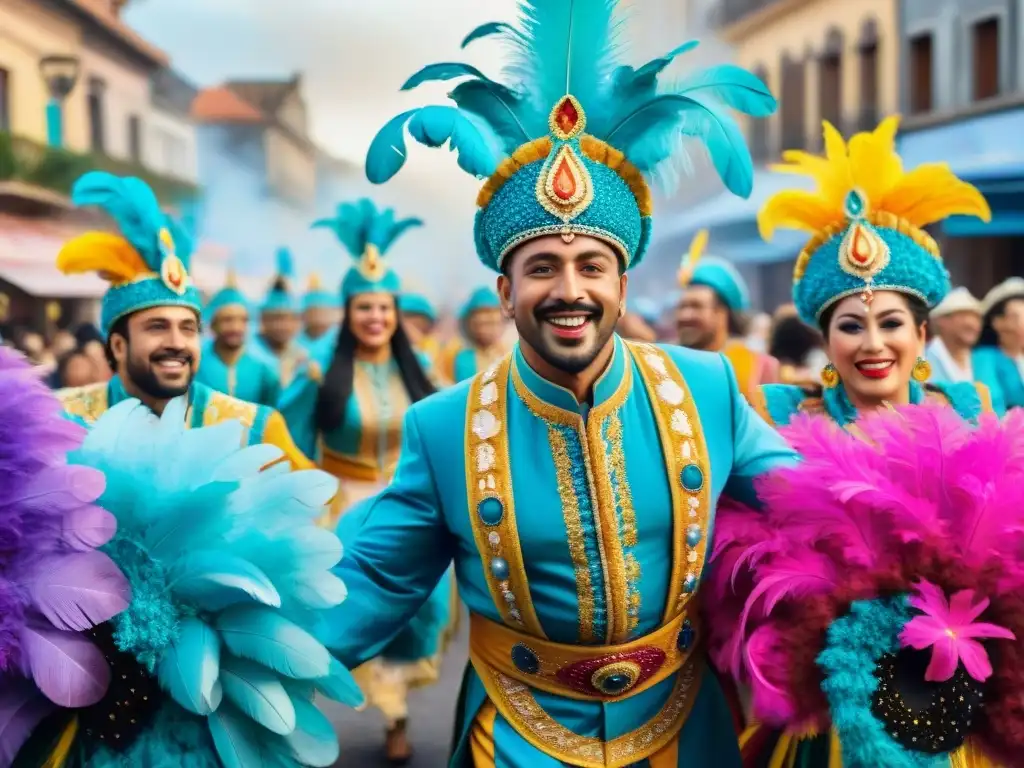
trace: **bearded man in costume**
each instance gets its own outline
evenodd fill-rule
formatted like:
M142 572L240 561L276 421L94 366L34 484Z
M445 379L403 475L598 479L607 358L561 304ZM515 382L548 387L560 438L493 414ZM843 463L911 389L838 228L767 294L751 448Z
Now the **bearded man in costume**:
M521 339L512 353L482 373L412 406L405 419L401 457L391 485L377 497L337 572L349 587L348 603L326 617L321 638L350 668L377 654L412 617L454 559L461 597L470 610L470 666L463 681L452 766L654 766L739 766L739 751L729 708L705 660L701 622L695 608L719 495L725 492L750 501L753 478L795 457L743 400L730 364L721 355L624 341L613 332L626 303L627 271L642 261L652 234L652 197L645 177L672 159L682 129L703 142L728 188L742 196L750 193L752 166L741 132L721 104L760 117L775 111L775 101L759 79L732 65L717 66L659 94L658 75L693 42L638 69L616 65L615 3L604 0L523 2L523 24L487 23L465 39L500 36L514 49L507 86L486 78L472 66L450 63L427 66L405 84L464 78L450 93L456 106L429 106L399 115L378 133L367 156L367 176L378 184L392 177L405 162L405 126L414 139L434 147L450 142L463 169L487 180L478 198L475 239L480 260L496 273L502 309L515 323Z

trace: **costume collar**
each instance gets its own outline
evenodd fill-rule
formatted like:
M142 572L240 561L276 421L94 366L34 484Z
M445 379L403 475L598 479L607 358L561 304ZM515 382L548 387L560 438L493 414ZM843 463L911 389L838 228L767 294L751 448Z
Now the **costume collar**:
M823 393L823 400L825 408L829 415L835 422L844 427L857 421L858 417L858 412L846 393L844 384L840 382L835 388L826 388ZM909 385L910 391L910 404L917 405L924 401L926 394L924 387L916 381L911 381Z
M526 399L534 398L544 404L577 416L585 412L585 406L579 403L573 393L567 389L545 379L531 368L524 357L518 341L513 352L513 376L519 378L524 386ZM593 408L600 406L616 395L627 382L627 369L628 352L620 337L616 334L613 338L614 348L612 357L606 369L597 380L594 386Z

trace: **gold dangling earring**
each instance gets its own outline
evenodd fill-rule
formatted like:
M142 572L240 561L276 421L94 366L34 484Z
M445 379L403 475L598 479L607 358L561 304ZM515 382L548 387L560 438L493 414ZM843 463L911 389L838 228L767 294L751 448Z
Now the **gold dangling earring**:
M838 372L832 363L828 363L822 370L820 376L823 386L828 389L832 389L837 386L840 380Z
M932 372L932 367L929 361L923 357L918 357L912 370L912 378L919 383L925 383L930 379Z

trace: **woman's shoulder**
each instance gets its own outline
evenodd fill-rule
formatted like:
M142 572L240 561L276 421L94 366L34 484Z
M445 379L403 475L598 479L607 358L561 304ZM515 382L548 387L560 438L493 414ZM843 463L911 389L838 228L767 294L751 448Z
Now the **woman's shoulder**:
M770 424L777 427L786 426L797 415L801 413L819 414L825 412L821 385L767 384L759 387L752 395L752 404L756 411Z
M942 382L925 384L926 396L931 401L947 404L955 410L962 418L972 421L976 420L981 414L993 412L992 400L988 387L980 382Z

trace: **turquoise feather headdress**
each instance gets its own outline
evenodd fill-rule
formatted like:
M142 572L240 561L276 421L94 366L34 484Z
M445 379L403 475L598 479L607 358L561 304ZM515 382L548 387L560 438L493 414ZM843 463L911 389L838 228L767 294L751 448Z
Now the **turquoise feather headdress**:
M302 308L303 312L315 309L335 309L338 305L338 298L334 293L324 288L318 274L311 274L308 279L307 290L302 299Z
M330 229L357 263L348 271L343 279L341 289L341 299L344 304L353 296L363 293L383 292L398 294L401 287L398 275L388 267L383 257L398 238L410 229L424 225L419 218L396 219L394 209L378 210L374 202L366 197L354 202L339 204L333 218L316 220L311 227Z
M403 313L413 315L421 315L427 318L432 322L436 322L437 318L437 312L429 300L424 295L416 293L404 293L400 294L398 308Z
M98 206L114 219L121 233L90 232L74 238L63 246L57 258L57 268L66 274L95 272L112 284L102 299L101 323L105 335L119 319L134 312L159 306L185 306L201 314L201 297L188 275L193 246L192 239L180 224L161 210L156 197L148 185L139 179L95 171L84 175L73 184L71 199L76 206Z
M559 233L569 242L577 233L599 237L618 249L628 268L641 261L651 238L652 197L646 178L669 173L674 162L687 163L684 138L700 140L726 186L737 195L748 197L752 186L752 162L743 134L728 109L763 118L775 111L776 102L761 79L734 65L721 65L697 72L674 86L660 87L659 77L676 57L698 45L692 41L636 69L618 64L617 23L613 18L618 0L521 0L521 28L493 21L468 34L462 46L485 37L501 37L512 45L513 55L503 84L490 79L474 67L461 63L441 63L424 67L404 84L405 91L426 82L464 79L448 94L456 106L427 106L402 113L385 125L373 140L366 159L366 175L372 183L383 183L395 175L405 162L405 127L415 141L435 148L449 143L464 171L488 180L479 194L475 233L477 252L484 264L499 272L512 248L531 238Z
M460 322L467 320L471 314L479 310L500 310L501 306L500 299L496 291L491 288L484 286L476 288L459 311L459 318Z
M276 253L277 270L274 281L261 308L261 312L277 312L292 313L296 312L296 302L291 292L294 279L294 269L292 256L290 250L285 247L279 247Z

